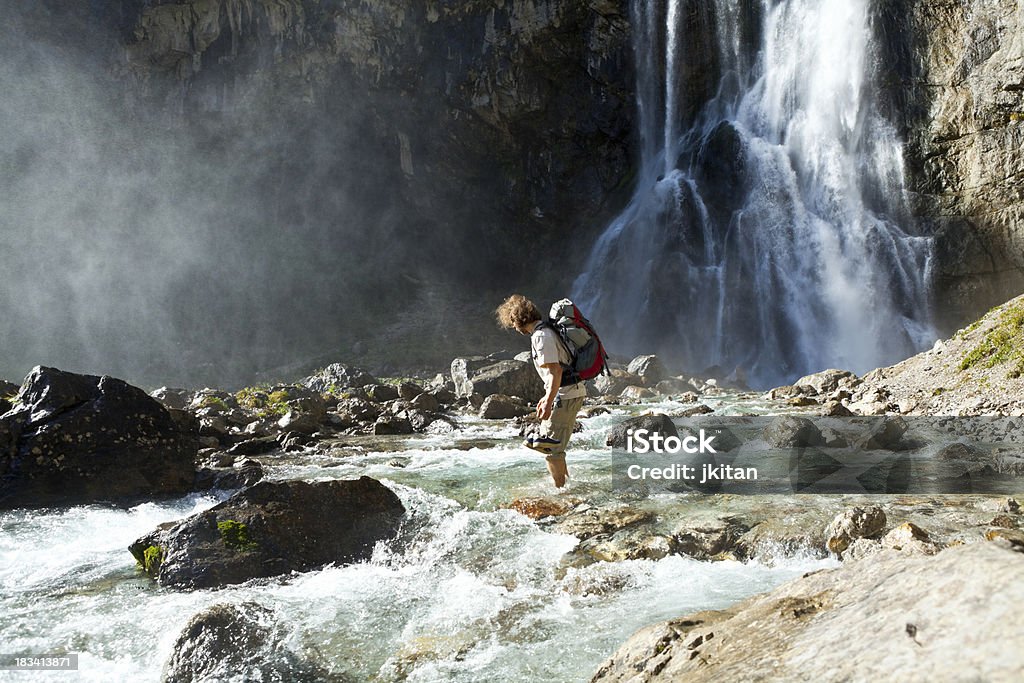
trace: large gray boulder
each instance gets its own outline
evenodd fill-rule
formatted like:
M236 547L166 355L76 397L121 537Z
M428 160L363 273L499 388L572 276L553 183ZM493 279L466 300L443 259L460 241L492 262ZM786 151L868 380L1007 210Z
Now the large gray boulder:
M461 358L453 362L453 376L459 396L477 395L485 397L495 394L502 394L519 397L532 403L538 400L544 395L544 385L532 364L514 360L503 360L478 367L472 372L467 371L472 364L466 365L467 372L457 377L454 367Z
M661 360L655 355L642 355L635 358L628 364L627 371L631 374L641 378L647 386L653 386L659 382L667 378L669 374Z
M361 387L375 382L374 376L359 368L338 363L334 363L322 369L313 375L301 380L302 385L322 394L346 388Z
M760 680L767 681L1017 681L1024 666L1024 613L1014 607L1024 601L1024 556L995 543L980 542L947 549L931 558L887 549L834 570L815 572L724 610L700 612L647 627L634 634L596 671L592 683L703 682Z
M817 394L822 395L830 394L841 387L849 389L860 383L859 378L849 370L828 369L802 377L794 382L795 387L811 386Z
M250 579L312 569L331 563L345 564L368 559L376 542L394 537L404 514L404 507L396 495L378 481L362 476L359 480L261 482L236 494L226 501L206 511L160 528L134 542L129 549L144 570L161 585L185 588L204 588L240 583Z
M501 394L493 394L485 399L479 410L479 417L486 419L507 419L529 414L533 411L532 407L512 397Z
M104 501L126 501L185 493L193 487L198 440L198 424L185 412L168 410L142 390L115 378L76 374L46 367L36 367L27 377L19 393L16 406L0 419L0 508L83 504Z

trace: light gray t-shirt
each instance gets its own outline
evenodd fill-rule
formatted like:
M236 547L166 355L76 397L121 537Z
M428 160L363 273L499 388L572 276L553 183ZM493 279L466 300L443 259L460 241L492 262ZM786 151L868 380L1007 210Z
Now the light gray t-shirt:
M531 354L536 368L543 381L546 377L540 366L552 363L568 364L571 360L567 351L558 338L556 332L548 327L535 330L531 336ZM586 389L584 381L573 385L560 387L557 395L561 398L566 399L586 397Z

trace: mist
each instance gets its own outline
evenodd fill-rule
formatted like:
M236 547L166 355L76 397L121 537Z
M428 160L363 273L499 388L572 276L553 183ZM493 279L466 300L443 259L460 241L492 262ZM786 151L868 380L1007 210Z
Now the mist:
M408 365L426 359L435 339L442 349L459 292L501 283L500 252L483 258L460 239L466 217L427 214L407 197L408 158L388 122L389 94L361 92L339 81L329 97L290 91L270 77L247 76L243 58L259 61L275 46L258 44L228 68L217 68L236 36L222 36L202 57L213 65L188 79L160 81L134 70L125 56L133 20L126 3L99 3L56 13L44 3L7 2L0 44L0 255L0 376L17 380L38 363L88 373L107 373L150 384L244 383L282 366L356 359L401 360L407 349L388 347L389 330L422 339ZM465 346L487 337L465 338Z

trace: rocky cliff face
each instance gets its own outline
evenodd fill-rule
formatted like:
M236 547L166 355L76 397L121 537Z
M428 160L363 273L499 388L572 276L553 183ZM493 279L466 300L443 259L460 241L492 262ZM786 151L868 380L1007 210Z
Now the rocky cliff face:
M900 92L896 102L907 128L907 163L916 212L936 231L938 248L936 304L940 327L947 332L989 307L1024 291L1024 49L1024 5L1017 0L966 2L959 0L914 2L908 12L905 3L883 3L883 20L891 44L901 45L888 66Z
M318 156L349 157L352 164L369 166L433 231L455 231L461 258L476 257L490 269L514 270L539 251L514 248L581 228L590 229L615 207L616 190L627 187L631 163L632 77L627 0L472 0L424 3L290 0L193 0L179 3L137 3L126 17L126 76L142 86L143 99L193 116L239 118L241 111L280 108L314 127L347 126L334 143L320 138Z

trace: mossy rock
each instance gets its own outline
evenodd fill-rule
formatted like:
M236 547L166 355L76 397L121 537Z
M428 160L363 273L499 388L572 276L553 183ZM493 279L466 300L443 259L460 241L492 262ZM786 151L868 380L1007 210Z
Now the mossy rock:
M227 547L240 551L258 550L259 544L253 540L249 533L248 527L243 523L230 519L216 523L222 540Z

